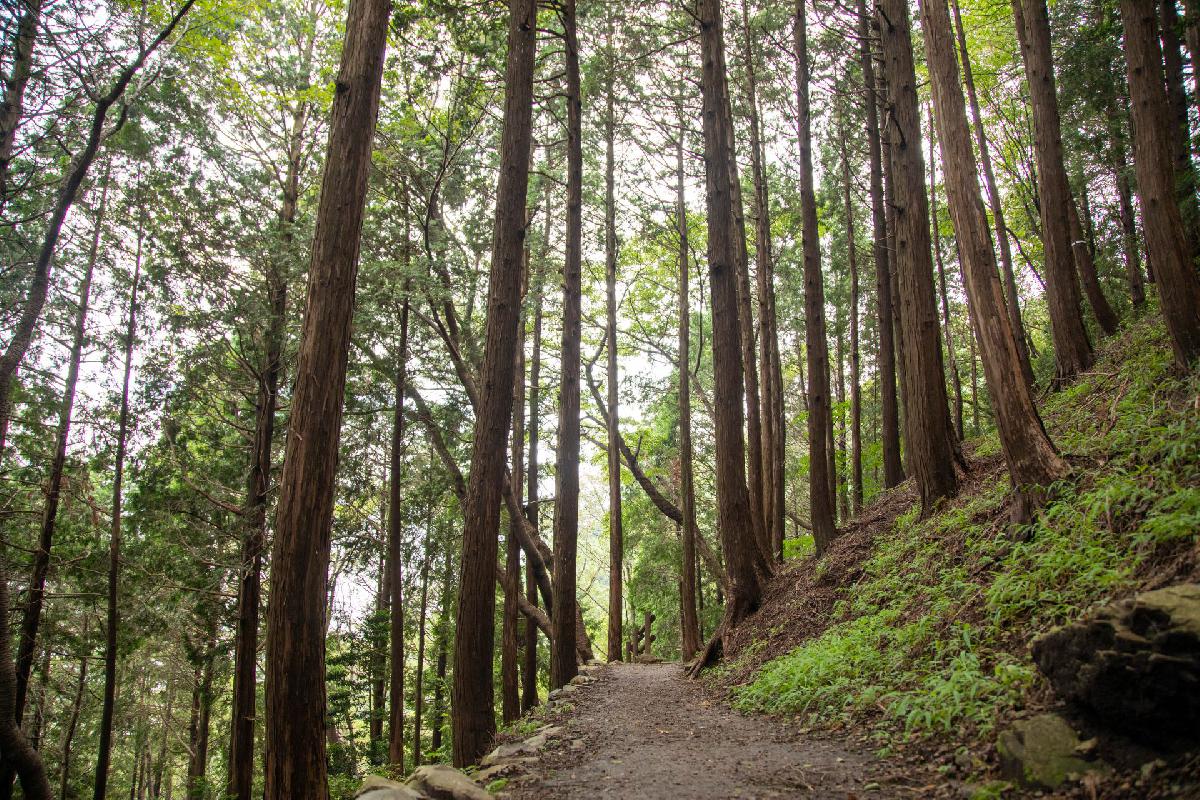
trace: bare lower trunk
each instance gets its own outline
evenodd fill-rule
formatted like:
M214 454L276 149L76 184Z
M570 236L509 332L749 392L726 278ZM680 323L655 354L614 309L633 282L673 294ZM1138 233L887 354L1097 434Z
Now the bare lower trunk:
M847 252L850 275L850 386L850 470L852 510L855 515L861 510L864 499L861 436L861 406L859 328L859 278L855 218L850 188L851 175L844 131L840 148L842 167L843 200L847 231Z
M608 64L605 130L606 148L605 193L606 308L607 392L607 441L609 504L609 599L607 641L607 660L621 661L623 590L623 559L624 549L622 519L621 462L618 442L619 432L618 363L616 313L616 277L617 265L616 212L614 192L615 176L615 118L613 88L613 63Z
M1139 309L1145 307L1145 292L1136 223L1124 146L1123 144L1117 149L1120 159L1114 168L1115 180L1118 196L1118 205L1122 234L1122 250L1127 282L1133 307Z
M958 239L969 301L1004 454L1012 481L1020 497L1017 516L1025 522L1029 507L1041 503L1045 489L1069 471L1044 431L1029 384L1023 380L1014 332L1007 316L984 208L978 192L979 183L954 51L951 45L951 21L945 0L921 0L922 24L945 167L948 201Z
M1060 118L1053 71L1050 28L1046 0L1013 0L1014 13L1030 95L1034 121L1040 217L1045 258L1045 284L1056 362L1056 379L1060 382L1068 380L1091 365L1093 356L1081 313L1079 285L1076 275L1070 243L1068 216L1071 198L1064 160Z
M527 488L526 516L536 532L539 525L539 469L540 403L541 394L540 383L542 326L542 285L541 272L539 267L539 277L533 293L533 322L531 359L530 363ZM522 711L527 712L538 705L538 632L535 625L526 625L522 696ZM536 609L538 602L537 578L532 560L527 558L526 577L526 600ZM546 227L543 242L548 238L550 214L548 187L544 199Z
M883 183L883 166L878 115L878 104L874 59L871 54L869 18L864 0L856 0L856 10L859 20L860 60L864 78L872 219L873 259L875 263L878 342L877 358L878 382L880 386L881 442L884 477L883 488L892 488L904 480L899 437L899 414L896 390L896 363L893 333L893 300Z
M578 531L580 418L582 248L582 112L575 0L565 0L563 12L566 52L567 120L567 190L565 259L563 278L563 316L560 354L561 372L554 511L554 604L551 615L554 633L551 649L551 689L566 685L576 675L576 551Z
M1153 265L1163 313L1177 363L1185 368L1200 355L1200 283L1195 268L1196 253L1191 250L1176 194L1175 160L1171 144L1177 133L1172 126L1163 122L1168 119L1168 104L1164 86L1154 4L1145 0L1122 0L1120 7L1124 27L1129 86L1133 117L1137 189L1143 212L1143 221L1149 258Z
M1082 286L1098 324L1105 335L1112 336L1117 330L1119 322L1116 314L1109 303L1102 289L1093 256L1088 245L1073 198L1068 207L1068 221L1071 238L1071 245Z
M928 200L925 191L925 174L908 8L904 0L882 0L879 9L885 69L889 90L891 171L895 210L895 253L902 336L901 344L906 452L921 497L923 514L928 514L939 500L953 495L959 486L955 470L956 450L947 401L944 370L938 333L938 315L933 281Z
M404 773L404 630L405 626L403 588L404 577L403 548L402 486L404 463L404 439L405 433L404 400L407 382L407 368L410 298L406 284L400 322L400 336L390 448L387 547L386 569L389 592L387 603L389 622L389 662L391 666L388 683L388 761Z
M1168 116L1164 123L1172 131L1169 135L1174 161L1176 192L1188 245L1192 253L1200 252L1200 204L1197 199L1197 179L1192 157L1192 141L1188 110L1188 102L1184 82L1177 0L1158 0L1159 12L1159 29L1165 80Z
M963 401L962 386L958 368L953 336L946 279L942 253L939 217L937 203L937 190L935 174L935 142L933 112L932 106L929 110L929 123L930 193L932 228L931 233L939 286L949 375L954 398L954 424L955 432L959 439L963 439Z
M530 0L515 0L510 6L504 121L489 290L484 360L479 385L484 388L476 418L469 483L463 508L464 522L463 551L455 629L453 703L453 763L459 767L475 763L488 747L495 732L492 674L494 639L495 577L498 549L500 494L513 401L512 390L519 312L531 128L535 39L535 3Z
M720 0L702 0L698 7L702 60L703 128L706 169L706 201L709 228L708 255L712 317L717 503L717 516L730 583L723 624L696 665L696 671L719 655L722 632L737 625L760 605L762 588L755 562L758 540L751 516L746 480L743 429L744 391L742 353L738 311L738 249L734 239L734 199L732 185L737 173L733 144Z
M978 154L993 221L993 227L1000 256L1000 263L1006 295L1006 308L1011 326L1017 337L1017 345L1023 377L1031 385L1034 379L1027 341L1027 337L1020 311L1020 300L1015 277L1015 272L1002 201L997 185L989 146L980 111L958 0L951 0L951 6L967 95Z
M328 797L325 728L325 665L326 601L335 480L360 240L391 4L388 0L351 0L330 128L328 152L316 218L303 329L301 334L286 451L280 480L271 568L272 601L267 612L265 796L268 800L301 797L324 800Z
M679 108L680 126L676 147L676 177L677 231L679 239L678 262L678 310L679 316L677 369L679 377L678 395L680 426L680 490L682 554L681 577L681 652L684 661L690 661L700 649L701 643L696 597L698 585L696 565L696 539L697 533L693 476L693 451L691 422L690 373L690 326L688 228L684 178L684 118L682 104Z
M421 575L421 596L419 613L416 676L414 688L415 701L412 752L412 763L414 768L422 764L422 730L424 706L424 667L425 645L427 623L429 570L430 566L432 529L427 527Z

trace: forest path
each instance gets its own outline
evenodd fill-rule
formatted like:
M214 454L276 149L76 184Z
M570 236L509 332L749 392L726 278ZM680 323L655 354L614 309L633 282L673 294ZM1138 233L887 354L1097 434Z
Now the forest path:
M551 745L533 762L524 765L528 772L509 781L501 796L526 800L577 798L803 798L889 798L929 796L941 781L929 773L914 775L911 765L889 764L844 742L807 735L776 719L743 715L710 696L698 682L687 680L678 664L616 664L594 673L599 680L572 693L560 712L546 714L558 730Z

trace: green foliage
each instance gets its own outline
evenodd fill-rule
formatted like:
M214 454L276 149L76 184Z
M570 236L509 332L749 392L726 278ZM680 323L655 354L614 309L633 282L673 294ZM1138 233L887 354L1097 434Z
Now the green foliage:
M1001 710L1019 707L1038 677L1022 646L1033 635L1078 614L1089 605L1129 592L1138 585L1140 571L1157 555L1194 544L1200 532L1200 435L1188 398L1195 396L1198 380L1174 374L1164 333L1157 321L1142 321L1114 343L1093 372L1047 400L1043 411L1049 430L1075 464L1075 474L1051 491L1051 500L1029 527L1006 531L1007 477L1000 476L923 521L916 506L898 516L891 531L878 537L861 583L844 589L832 624L819 636L763 666L753 682L737 690L737 704L746 709L800 714L824 725L873 718L884 728L917 737L962 730L987 731ZM993 432L982 437L977 454L996 440Z

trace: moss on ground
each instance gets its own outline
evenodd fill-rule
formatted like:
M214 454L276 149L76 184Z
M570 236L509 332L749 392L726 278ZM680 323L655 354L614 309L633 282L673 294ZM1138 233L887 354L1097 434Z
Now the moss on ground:
M1041 681L1028 655L1027 642L1038 633L1079 615L1086 607L1154 585L1194 576L1195 545L1200 534L1200 379L1173 370L1169 345L1159 319L1146 317L1107 344L1096 367L1066 389L1045 397L1041 412L1051 436L1071 462L1074 474L1053 488L1053 498L1032 524L1014 531L1007 527L1008 477L999 467L976 483L978 491L960 497L923 521L914 506L876 538L860 582L839 588L841 597L825 632L761 666L751 682L735 689L735 701L742 709L803 715L816 725L871 721L880 733L922 737L953 731L984 736L1005 713L1028 704ZM972 442L973 460L994 460L1000 447L993 431Z

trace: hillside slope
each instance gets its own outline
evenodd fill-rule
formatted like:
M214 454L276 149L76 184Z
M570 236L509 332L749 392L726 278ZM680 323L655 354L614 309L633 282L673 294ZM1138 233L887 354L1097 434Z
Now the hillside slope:
M772 581L764 607L734 635L714 679L745 710L800 716L812 727L868 729L882 752L911 747L941 760L944 772L979 783L981 796L1014 796L996 778L995 734L1010 722L1048 708L1062 708L1029 656L1029 641L1054 626L1075 619L1088 607L1157 587L1200 579L1200 378L1174 371L1165 334L1157 317L1135 321L1102 347L1097 365L1071 386L1043 398L1042 412L1049 433L1073 465L1073 475L1054 489L1054 499L1030 526L1012 530L1008 522L1009 485L994 433L967 443L970 467L960 496L923 521L909 483L881 497L848 525L825 558L793 561ZM1088 790L1112 797L1178 796L1193 779L1197 762L1182 752L1154 753L1107 735L1099 745L1119 773ZM1140 765L1162 755L1171 766L1144 780Z

